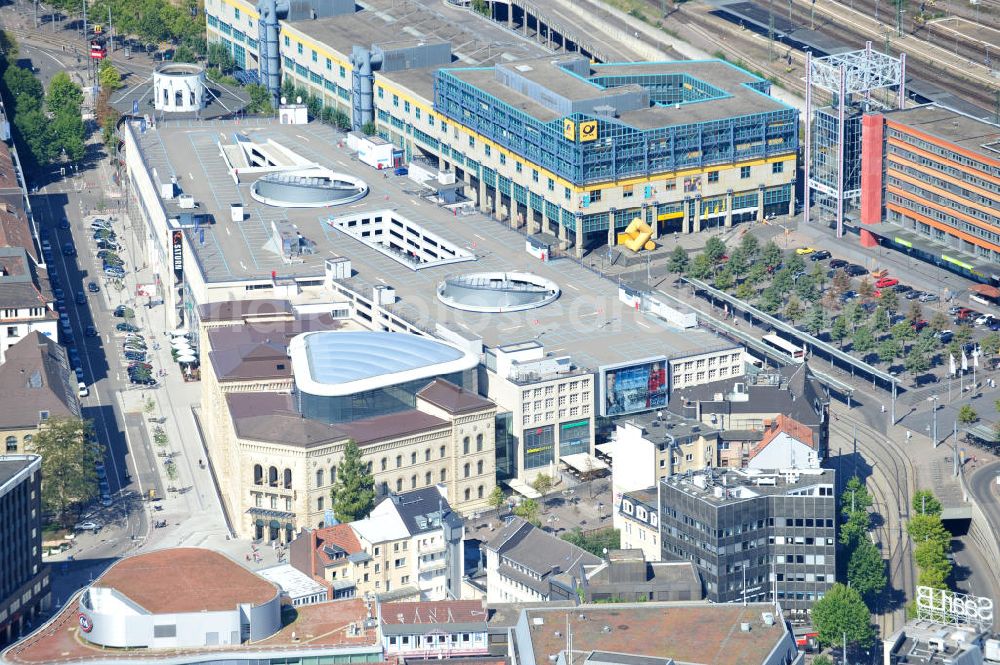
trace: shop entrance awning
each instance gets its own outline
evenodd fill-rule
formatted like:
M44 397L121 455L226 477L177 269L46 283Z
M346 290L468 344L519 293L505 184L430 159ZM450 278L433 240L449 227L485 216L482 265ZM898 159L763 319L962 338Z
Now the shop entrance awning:
M538 499L542 497L542 495L528 484L518 479L514 478L506 481L506 483L511 490L529 499Z
M1000 288L983 284L977 284L969 287L969 291L991 299L1000 299Z
M584 474L591 473L599 471L611 470L608 464L589 453L574 453L576 454L567 455L560 457L560 461L579 473Z

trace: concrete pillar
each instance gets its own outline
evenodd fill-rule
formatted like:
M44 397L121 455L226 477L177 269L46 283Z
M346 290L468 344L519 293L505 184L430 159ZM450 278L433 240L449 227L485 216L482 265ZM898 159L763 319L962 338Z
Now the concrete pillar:
M727 228L732 228L733 206L734 198L733 193L731 190L727 192L726 199L726 210L724 226Z
M525 8L524 6L522 16L522 30L525 37L529 36L528 35L528 25L529 13L526 6Z
M482 213L487 214L491 213L491 208L490 203L487 199L487 190L485 182L480 178L478 187L479 193L479 208Z
M528 234L535 234L539 233L541 229L541 225L535 220L535 211L529 209L527 218Z
M703 201L701 197L696 197L695 202L695 208L694 233L700 233L702 229L702 219L703 211L702 207Z
M790 197L788 210L788 214L791 218L795 213L795 189L794 184L790 184L791 191L790 192Z
M568 248L566 226L560 222L557 223L558 230L557 231L558 237L561 242L561 248L565 250Z
M509 30L513 30L513 14L514 6L513 2L509 2L507 6L508 7L507 12L507 27Z
M582 227L582 218L579 216L575 216L575 254L577 259L582 259L584 247L584 237Z
M659 223L657 219L658 211L656 204L644 207L646 213L645 217L647 224L651 227L652 231L651 239L655 240L659 238Z
M764 218L764 188L760 187L758 190L758 206L757 204L758 212L758 221L762 221Z
M616 238L617 234L615 226L615 211L609 211L609 220L608 243L609 247L614 247L617 242Z
M685 235L691 233L691 222L689 212L689 201L686 197L682 203L683 216L682 219L682 231Z

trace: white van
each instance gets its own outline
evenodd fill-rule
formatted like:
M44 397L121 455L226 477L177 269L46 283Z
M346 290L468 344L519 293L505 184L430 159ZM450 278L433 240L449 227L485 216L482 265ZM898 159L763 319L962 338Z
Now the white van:
M993 304L991 301L980 295L976 294L970 294L970 301L986 306Z

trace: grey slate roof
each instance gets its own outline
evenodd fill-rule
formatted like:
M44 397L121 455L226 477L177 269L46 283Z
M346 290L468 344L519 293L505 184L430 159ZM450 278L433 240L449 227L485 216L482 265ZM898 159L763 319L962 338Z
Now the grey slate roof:
M497 552L501 556L543 577L555 573L575 571L580 565L599 564L602 560L598 557L572 544L535 527L523 519L516 517L510 520L484 547Z
M463 524L461 518L453 512L447 500L435 486L432 486L404 493L391 495L385 499L394 503L397 513L411 536L439 529L443 521L455 527L459 527Z

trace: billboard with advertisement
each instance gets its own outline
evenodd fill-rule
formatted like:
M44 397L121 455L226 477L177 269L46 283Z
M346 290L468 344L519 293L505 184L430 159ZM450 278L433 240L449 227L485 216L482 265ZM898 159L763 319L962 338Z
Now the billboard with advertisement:
M660 356L629 363L601 368L599 372L600 402L600 412L602 416L611 416L635 413L666 406L668 399L668 387L666 375L666 356Z

